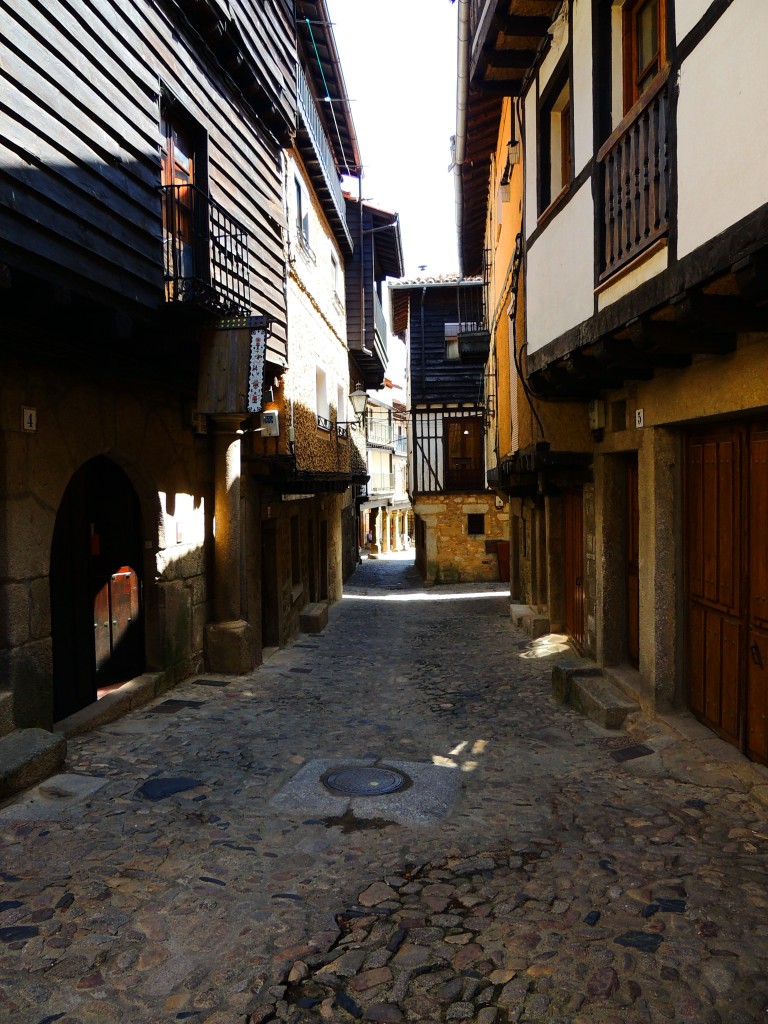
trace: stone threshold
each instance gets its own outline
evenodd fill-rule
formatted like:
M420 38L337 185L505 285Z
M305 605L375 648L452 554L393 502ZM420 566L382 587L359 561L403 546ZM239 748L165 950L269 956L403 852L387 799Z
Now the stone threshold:
M106 694L96 701L54 724L53 733L69 738L91 731L123 716L129 712L147 704L170 688L172 684L168 683L165 673L144 673Z

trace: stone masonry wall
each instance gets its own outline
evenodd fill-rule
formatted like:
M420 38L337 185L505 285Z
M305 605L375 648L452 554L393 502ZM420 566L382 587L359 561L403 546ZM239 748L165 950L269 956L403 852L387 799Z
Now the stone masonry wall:
M143 584L147 668L164 671L175 680L202 666L204 624L208 616L206 560L212 503L209 441L193 435L190 425L183 423L178 397L146 384L85 375L83 369L47 371L37 362L20 362L0 368L0 673L0 688L13 689L16 725L50 727L52 720L53 671L49 575L52 538L58 508L72 475L88 460L103 454L122 468L139 498L144 544ZM37 431L21 431L21 406L37 409Z
M417 502L415 511L424 521L427 529L426 578L438 582L466 582L497 581L499 577L497 556L495 550L489 550L489 542L508 539L508 509L497 510L495 495L480 493L475 494L446 494ZM469 514L482 514L484 518L484 534L475 536L468 534L468 518Z

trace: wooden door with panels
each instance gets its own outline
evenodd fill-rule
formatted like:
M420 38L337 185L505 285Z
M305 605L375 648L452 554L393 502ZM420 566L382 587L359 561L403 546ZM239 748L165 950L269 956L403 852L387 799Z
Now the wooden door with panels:
M766 517L768 513L768 426L735 424L719 427L688 437L686 460L687 481L686 548L688 571L688 679L690 708L697 718L753 759L768 764L768 553L766 549Z
M638 462L637 453L627 457L626 466L626 507L625 530L626 594L627 660L632 667L639 668L639 530L640 523L639 512Z
M579 487L563 491L565 572L564 587L565 621L566 632L581 648L585 641L584 614L584 575L585 571L583 509L583 492Z

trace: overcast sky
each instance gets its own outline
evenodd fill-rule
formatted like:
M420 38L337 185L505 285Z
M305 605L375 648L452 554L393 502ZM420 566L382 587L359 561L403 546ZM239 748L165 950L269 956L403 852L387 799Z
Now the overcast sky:
M453 173L449 172L451 136L455 133L456 109L456 5L447 0L327 0L356 128L364 170L363 198L400 215L406 277L418 277L424 264L428 275L457 272L458 264L454 209Z

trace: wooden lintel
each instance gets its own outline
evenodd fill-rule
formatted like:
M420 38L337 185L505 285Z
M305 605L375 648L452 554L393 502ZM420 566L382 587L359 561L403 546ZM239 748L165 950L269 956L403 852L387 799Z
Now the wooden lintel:
M658 320L649 317L636 320L624 328L615 336L629 339L640 351L657 351L667 354L720 354L733 351L736 343L735 333L717 332L704 329L694 329L666 321Z
M759 252L749 255L735 265L733 269L740 296L751 301L765 301L768 296L768 251L760 250Z
M674 322L685 327L701 327L709 331L728 333L747 331L768 331L768 314L740 296L708 294L698 291L693 291L673 300L670 307L674 317Z
M504 97L516 97L520 95L520 90L523 79L509 79L504 81L494 80L487 81L484 79L473 80L473 88L486 94Z
M551 24L551 19L543 16L531 16L508 14L510 15L500 15L494 20L500 31L504 36L542 39L547 34Z
M484 49L484 55L487 66L505 70L521 69L526 70L532 66L536 57L536 51L528 49L499 49L489 46Z
M629 371L630 375L634 371L644 371L665 368L683 368L691 364L691 354L643 350L636 347L631 340L617 334L600 340L589 347L589 352L596 358L617 369Z

